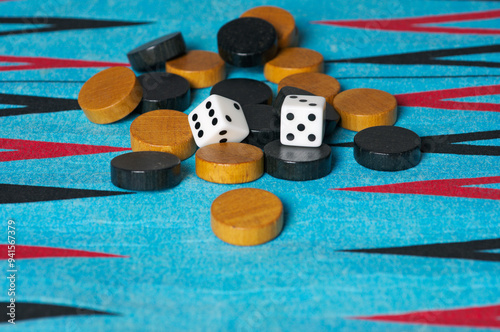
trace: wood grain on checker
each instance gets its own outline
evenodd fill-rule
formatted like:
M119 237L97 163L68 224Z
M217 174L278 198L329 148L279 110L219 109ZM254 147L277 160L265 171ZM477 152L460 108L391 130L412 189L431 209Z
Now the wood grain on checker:
M264 69L264 74L267 80L277 84L286 77L295 74L304 73L323 72L323 56L319 53L311 49L296 47L292 47L281 50L275 58L265 64Z
M137 78L132 70L124 67L113 67L102 71L91 77L83 86L79 93L78 100L80 106L89 120L95 123L104 124L115 122L123 118L132 112L137 106L141 100L142 96L142 88Z
M341 118L340 124L343 128L355 131L359 131L372 126L393 125L397 119L397 102L394 96L386 92L380 90L364 88L357 88L344 91L337 95L334 100L333 104Z
M333 105L333 98L337 95L340 90L340 83L333 77L329 75L321 73L298 73L286 77L279 82L278 87L278 91L285 86L290 86L302 89L307 91L315 95L324 97L329 104Z
M187 115L178 111L172 110L157 110L140 115L131 123L130 130L131 146L133 151L156 151L172 153L182 160L189 158L196 150L196 145L191 131L189 125Z
M298 42L298 30L297 30L294 17L287 11L281 8L273 6L259 6L248 10L241 15L241 17L256 17L268 21L275 29L278 36L278 47L282 49L288 47L296 46Z
M217 53L199 50L192 50L186 54L175 59L166 62L166 71L184 77L190 84L192 88L204 88L212 86L226 77L225 63Z
M262 150L254 146L242 143L219 143L206 146L198 150L196 154L196 174L201 178L210 182L231 184L251 182L261 177L264 171L264 162Z
M233 245L245 246L249 246L262 244L271 240L278 236L283 227L283 205L278 197L271 193L262 189L248 188L243 188L229 191L221 195L212 203L211 210L211 224L213 232L222 240Z

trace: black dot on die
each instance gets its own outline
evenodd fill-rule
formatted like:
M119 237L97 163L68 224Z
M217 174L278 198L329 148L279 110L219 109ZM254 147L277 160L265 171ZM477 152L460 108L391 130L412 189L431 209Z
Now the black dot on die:
M304 131L305 130L305 126L303 124L299 124L297 127L298 130L300 131Z
M224 138L220 140L220 143L224 143L228 141L226 140L228 139Z
M286 138L290 141L294 140L294 138L295 138L293 134L289 133L290 134L287 134Z
M201 123L200 122L196 122L195 125L195 129L197 129L197 130L201 127Z
M291 99L294 99L299 98L297 96L293 95L290 96Z
M226 115L226 117L225 117L228 122L231 122L232 120L230 116Z
M234 103L234 107L238 110L240 110L240 106L238 104Z
M223 130L219 132L219 136L220 134L221 136L227 134L227 131L225 130Z
M210 109L209 114L210 117L214 116L215 112L213 109Z
M192 120L195 121L198 119L198 115L197 114L193 114L192 116Z
M216 119L215 117L212 121L212 125L214 126L217 125L218 121L217 117Z
M315 103L310 103L309 106L317 106L317 104Z
M309 141L313 142L314 141L316 140L316 136L312 134L311 133L308 137Z
M291 121L292 119L293 121L294 117L293 113L288 113L286 116L287 119Z
M298 101L303 102L307 102L307 100L305 99L301 99Z
M209 100L206 104L206 108L209 109L211 108L212 104Z
M198 133L198 137L200 138L203 137L204 132L202 131L204 130L200 130Z
M313 114L309 114L308 117L309 120L312 121L316 120L316 116Z

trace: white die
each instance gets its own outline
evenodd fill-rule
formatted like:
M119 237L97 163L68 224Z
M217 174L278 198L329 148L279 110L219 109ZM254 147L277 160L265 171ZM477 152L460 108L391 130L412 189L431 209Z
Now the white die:
M191 130L193 134L196 144L200 147L216 143L233 142L239 143L249 135L249 128L245 116L239 103L233 100L215 94L210 96L206 99L190 113L188 118Z
M284 100L281 110L280 142L284 145L308 147L319 147L322 143L324 132L324 122L326 103L325 97L305 95L289 95Z

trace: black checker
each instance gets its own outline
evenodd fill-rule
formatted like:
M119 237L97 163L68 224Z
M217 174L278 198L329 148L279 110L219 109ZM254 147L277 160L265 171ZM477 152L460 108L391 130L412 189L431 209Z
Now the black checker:
M357 133L354 138L354 158L360 165L374 170L383 171L399 171L409 169L419 164L421 157L421 140L419 136L412 131L405 128L394 126L375 126L363 130Z

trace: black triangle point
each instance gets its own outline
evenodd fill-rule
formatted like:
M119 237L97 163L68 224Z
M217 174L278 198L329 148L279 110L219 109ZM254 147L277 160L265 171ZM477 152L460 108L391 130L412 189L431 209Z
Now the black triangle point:
M500 138L500 130L495 130L493 131L488 131L467 133L444 135L430 136L422 137L422 152L433 153L442 153L464 155L466 155L500 156L500 146L488 146L468 144L457 144L457 143L478 141L487 140L491 140Z
M83 198L112 196L117 195L134 194L134 192L103 191L97 190L76 189L53 187L33 186L25 185L0 184L0 204L26 203L60 200Z
M377 254L399 255L425 257L432 258L465 259L470 260L494 262L500 262L500 253L484 252L486 251L500 249L500 238L493 239L481 240L463 242L443 243L423 245L368 249L342 250L342 252L355 252Z
M87 29L108 28L116 27L131 26L152 23L150 22L138 22L124 21L102 20L71 18L38 17L37 17L0 17L0 24L26 24L26 29L1 31L0 36L36 33L53 32L58 31ZM37 25L34 27L30 28L29 25ZM38 25L47 25L40 27Z
M500 68L500 62L465 60L439 59L444 57L448 57L468 55L494 53L500 53L500 45L489 45L487 46L483 46L459 48L446 49L415 52L396 54L378 56L366 57L348 59L332 60L324 61L328 63L367 63L376 64L399 65L436 65L459 66L470 66L494 68Z
M80 110L80 107L76 99L72 99L45 97L21 95L9 94L0 94L0 117L18 115L44 113L48 113L72 110ZM2 105L15 105L22 106L24 107L2 109Z
M55 317L68 316L91 315L106 315L115 316L118 314L89 309L67 306L37 303L19 302L14 302L15 308L15 322L24 320ZM0 306L5 309L8 314L9 310L9 306L12 302L0 302ZM3 314L0 323L7 323L11 317L7 314Z

